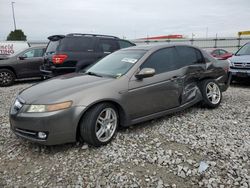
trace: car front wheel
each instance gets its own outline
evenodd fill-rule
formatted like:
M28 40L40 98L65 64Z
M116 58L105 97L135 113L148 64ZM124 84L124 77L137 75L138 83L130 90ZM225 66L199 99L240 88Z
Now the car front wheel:
M7 69L0 69L0 85L1 87L8 86L12 85L14 83L15 79L15 75L11 70Z
M222 93L218 84L215 80L209 79L201 82L201 90L203 97L203 102L202 100L203 105L209 108L214 108L218 107L221 102L222 98Z
M80 123L80 131L81 139L91 145L98 146L105 145L111 141L115 134L118 126L119 120L119 116L117 112L117 110L114 105L107 103L102 103L94 106L87 111L83 117Z

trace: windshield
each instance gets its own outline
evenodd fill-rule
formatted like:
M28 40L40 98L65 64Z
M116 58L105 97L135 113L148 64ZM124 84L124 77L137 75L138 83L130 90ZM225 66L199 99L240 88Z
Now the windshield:
M118 51L111 54L102 59L95 64L93 66L86 70L87 73L94 73L100 75L105 75L115 77L119 77L123 75L146 53L146 51L142 50L120 50L122 51Z
M240 55L250 55L250 43L247 44L240 48L238 52L235 54L239 56Z

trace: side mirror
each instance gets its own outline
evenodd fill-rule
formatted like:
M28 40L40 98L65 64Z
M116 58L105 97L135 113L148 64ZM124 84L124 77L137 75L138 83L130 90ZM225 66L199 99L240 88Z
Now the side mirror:
M138 79L141 79L151 77L155 75L155 69L151 68L142 68L144 69L140 70L141 71L134 76Z
M27 55L25 54L21 55L23 56L19 56L19 59L22 60L26 59L27 57Z

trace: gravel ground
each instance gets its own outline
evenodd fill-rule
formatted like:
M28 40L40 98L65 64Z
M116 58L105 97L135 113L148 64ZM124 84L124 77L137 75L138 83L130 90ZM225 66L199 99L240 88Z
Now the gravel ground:
M201 108L197 105L184 111L118 131L116 138L109 145L99 148L95 148L76 143L50 147L37 145L17 138L9 129L8 111L11 103L18 92L33 83L25 82L6 88L0 88L0 187L24 186L29 187L39 186L44 187L147 187L221 187L250 187L250 85L234 85L223 94L223 100L219 108L212 110Z

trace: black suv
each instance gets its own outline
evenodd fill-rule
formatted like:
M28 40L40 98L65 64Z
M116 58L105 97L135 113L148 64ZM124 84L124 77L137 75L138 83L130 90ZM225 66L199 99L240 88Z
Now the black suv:
M128 47L136 45L126 40L123 40L113 36L92 34L84 34L72 33L74 34L62 35L55 35L48 37L50 41L47 47L44 57L44 64L39 68L45 78L72 72L77 71L84 68L100 59L109 54L119 49Z

